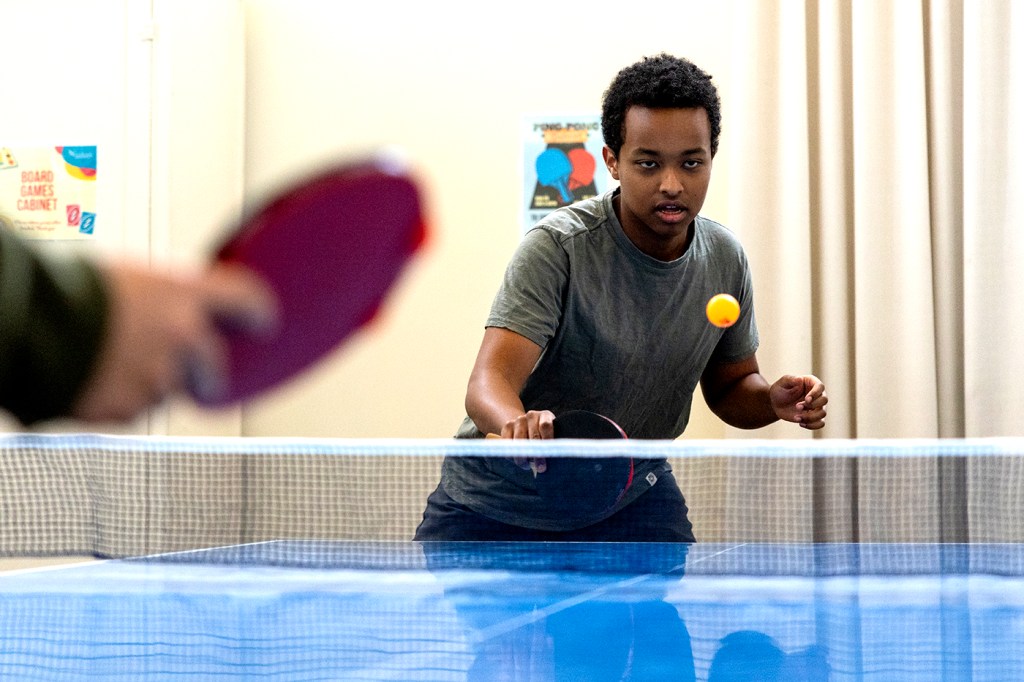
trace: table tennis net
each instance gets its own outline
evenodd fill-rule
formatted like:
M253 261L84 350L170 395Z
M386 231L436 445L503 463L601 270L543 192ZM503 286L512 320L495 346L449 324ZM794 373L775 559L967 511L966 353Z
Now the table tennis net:
M336 540L403 541L412 538L430 492L437 486L443 457L522 456L667 458L685 496L698 542L906 542L995 543L1024 541L1024 439L923 440L689 441L551 441L546 443L442 440L344 440L140 437L16 434L0 437L0 556L78 556L124 557L275 540Z

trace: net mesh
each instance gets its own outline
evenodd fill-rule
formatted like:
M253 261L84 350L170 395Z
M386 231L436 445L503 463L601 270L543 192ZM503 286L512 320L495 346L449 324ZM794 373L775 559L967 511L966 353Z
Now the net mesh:
M1019 511L1024 503L1024 441L1016 439L853 441L560 441L515 443L502 441L398 440L209 439L21 434L0 437L0 554L8 556L89 555L119 557L279 539L410 540L419 521L428 495L438 483L443 456L668 457L686 499L698 542L1022 542L1024 530Z

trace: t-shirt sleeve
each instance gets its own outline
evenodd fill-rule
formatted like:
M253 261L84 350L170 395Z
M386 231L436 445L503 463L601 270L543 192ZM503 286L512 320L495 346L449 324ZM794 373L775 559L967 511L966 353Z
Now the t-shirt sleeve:
M486 327L501 327L522 335L544 348L555 334L561 317L569 273L568 256L560 244L556 233L543 228L535 228L526 234L510 261L486 322Z
M85 381L92 372L105 330L107 312L107 296L99 273L92 265L80 260L51 260L36 252L20 239L0 225L0 405L26 424L58 416L67 416Z

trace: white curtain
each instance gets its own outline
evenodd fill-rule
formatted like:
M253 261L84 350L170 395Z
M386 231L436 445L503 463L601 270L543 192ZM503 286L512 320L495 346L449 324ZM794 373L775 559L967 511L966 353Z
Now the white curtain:
M754 263L758 321L763 336L759 358L766 377L810 370L825 380L830 397L829 420L822 437L943 437L1024 435L1024 229L1019 218L1024 208L1024 2L997 0L965 3L960 0L736 0L734 58L724 98L723 144L729 200L727 222L739 233ZM769 435L793 436L792 426L783 425Z

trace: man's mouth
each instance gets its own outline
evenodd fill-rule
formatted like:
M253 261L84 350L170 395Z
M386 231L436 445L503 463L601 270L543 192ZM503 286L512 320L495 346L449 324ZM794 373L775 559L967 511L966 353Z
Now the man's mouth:
M656 205L656 212L663 221L670 222L675 222L681 219L686 212L685 206L675 203L666 202Z

